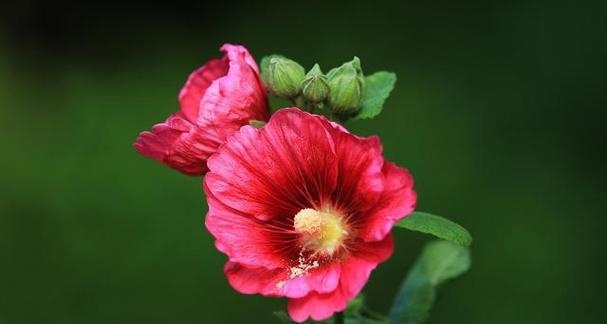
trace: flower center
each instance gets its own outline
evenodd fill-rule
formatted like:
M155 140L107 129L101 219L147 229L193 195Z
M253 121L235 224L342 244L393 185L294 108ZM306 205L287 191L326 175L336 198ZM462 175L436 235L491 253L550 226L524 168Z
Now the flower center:
M304 249L312 250L316 252L331 256L341 245L344 239L348 234L346 227L342 219L341 215L331 211L319 211L310 208L306 208L299 211L294 218L294 228L300 234Z

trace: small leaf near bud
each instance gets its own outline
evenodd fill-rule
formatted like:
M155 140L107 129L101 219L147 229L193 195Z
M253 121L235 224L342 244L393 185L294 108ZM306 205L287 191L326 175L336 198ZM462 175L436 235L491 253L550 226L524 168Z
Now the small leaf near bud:
M330 91L328 102L333 113L341 117L348 117L356 114L360 109L361 100L365 91L365 81L358 57L354 57L352 61L345 63L341 66L330 71L327 75Z
M253 126L254 128L259 129L266 125L268 123L262 120L251 119L250 121L249 119L249 125Z
M304 79L301 84L302 89L302 93L305 99L309 102L313 104L321 103L326 99L329 94L329 88L328 81L325 75L323 75L321 70L318 64L315 64L313 68L309 71Z
M274 57L270 59L269 66L269 72L267 80L268 88L276 97L290 99L295 97L299 94L300 88L300 84L305 77L305 69L295 61L282 57Z

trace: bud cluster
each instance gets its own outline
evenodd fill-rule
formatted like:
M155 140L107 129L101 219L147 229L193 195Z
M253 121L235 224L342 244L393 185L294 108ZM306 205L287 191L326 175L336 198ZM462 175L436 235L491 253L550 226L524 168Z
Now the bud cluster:
M351 61L331 70L325 76L317 63L306 73L304 67L292 60L278 55L270 59L267 68L266 84L270 93L277 97L291 100L303 109L310 111L316 108L327 107L332 114L338 117L345 118L353 116L359 111L365 91L365 78L362 71L359 58L355 57Z

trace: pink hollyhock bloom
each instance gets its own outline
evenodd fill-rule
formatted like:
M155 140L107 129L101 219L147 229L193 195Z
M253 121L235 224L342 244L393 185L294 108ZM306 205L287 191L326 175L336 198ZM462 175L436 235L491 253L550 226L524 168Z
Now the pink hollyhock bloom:
M211 60L190 75L179 95L180 110L168 117L165 122L155 125L151 132L145 131L140 134L134 146L139 153L159 161L186 174L193 175L201 175L207 172L207 160L225 141L228 136L253 119L260 120L267 120L269 112L266 91L260 79L258 66L245 47L241 46L226 44L221 47L226 56Z
M371 271L390 256L393 250L393 242L390 231L394 223L412 212L416 203L416 194L413 189L413 179L408 171L384 160L379 137L364 138L350 134L342 127L321 116L306 113L294 108L280 110L273 115L267 125L259 130L247 125L230 137L226 144L208 161L210 171L204 179L204 188L209 204L206 225L216 240L216 247L228 256L224 271L231 285L241 293L289 298L288 311L293 320L301 322L310 317L315 320L327 319L335 312L344 310L348 302L358 294L368 279Z

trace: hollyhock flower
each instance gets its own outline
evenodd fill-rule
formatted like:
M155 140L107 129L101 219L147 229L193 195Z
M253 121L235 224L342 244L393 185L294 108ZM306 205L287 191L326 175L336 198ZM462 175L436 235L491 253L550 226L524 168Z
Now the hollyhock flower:
M226 56L208 62L190 75L179 95L180 110L168 117L165 122L155 125L151 132L145 131L140 134L134 146L139 153L159 161L186 174L193 175L201 175L207 172L207 160L225 141L228 136L253 119L266 121L269 113L266 91L260 79L258 66L245 47L241 46L226 44L221 47Z
M267 125L259 130L247 125L230 137L226 144L208 160L209 171L203 181L209 207L205 225L216 239L216 247L228 256L224 271L232 287L242 293L289 298L288 311L293 320L301 322L310 317L315 320L327 319L335 312L344 310L348 302L358 294L368 279L371 271L390 256L393 250L393 242L390 231L394 223L413 211L416 201L412 178L407 170L385 160L378 137L363 138L350 134L342 127L321 116L306 113L294 108L280 110L273 115Z

